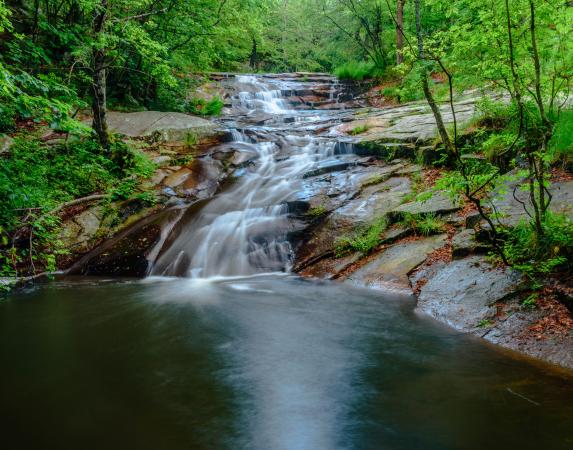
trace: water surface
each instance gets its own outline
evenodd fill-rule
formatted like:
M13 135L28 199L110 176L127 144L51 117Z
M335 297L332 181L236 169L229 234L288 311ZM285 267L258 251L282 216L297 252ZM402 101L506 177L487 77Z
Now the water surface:
M0 301L0 430L3 449L73 450L86 449L126 450L241 449L329 450L346 449L430 450L467 449L573 449L573 380L563 374L495 349L475 339L455 333L413 312L413 299L363 290L335 283L306 281L288 276L261 276L248 278L149 280L144 281L64 280Z

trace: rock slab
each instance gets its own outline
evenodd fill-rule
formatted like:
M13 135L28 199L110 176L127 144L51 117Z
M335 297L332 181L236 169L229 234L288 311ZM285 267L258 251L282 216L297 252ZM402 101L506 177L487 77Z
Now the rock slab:
M444 267L421 288L417 309L452 327L461 331L473 331L495 316L496 312L495 303L511 294L520 290L522 279L518 273L508 270L503 271L493 267L482 257L477 256L451 262Z

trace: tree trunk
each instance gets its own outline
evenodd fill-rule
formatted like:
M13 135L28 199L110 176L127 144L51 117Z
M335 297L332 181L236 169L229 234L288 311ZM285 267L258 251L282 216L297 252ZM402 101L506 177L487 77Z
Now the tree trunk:
M404 59L403 55L404 43L404 33L403 29L404 17L404 7L407 0L397 0L396 25L396 33L397 65L402 64Z
M435 119L439 134L446 151L450 154L454 154L455 150L453 146L443 120L441 112L434 98L429 85L426 63L421 22L420 4L420 0L415 0L416 29L418 44L418 58L421 63L421 74L422 86L426 100L431 109Z
M252 49L250 57L250 67L255 70L257 69L258 63L257 42L254 36L252 39Z
M92 77L93 89L93 100L92 104L93 116L93 121L92 126L102 147L109 150L110 146L108 131L107 116L106 93L106 86L105 49L94 47L92 54L93 58L93 73ZM94 32L96 37L104 31L108 8L107 0L101 0L99 8L94 19Z

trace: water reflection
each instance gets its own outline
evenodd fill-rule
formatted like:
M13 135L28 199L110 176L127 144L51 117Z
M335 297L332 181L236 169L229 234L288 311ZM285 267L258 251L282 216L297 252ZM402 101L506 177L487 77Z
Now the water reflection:
M366 449L571 449L573 441L573 379L514 358L413 314L410 298L385 295L334 284L303 281L290 276L264 275L246 278L186 279L152 279L141 282L56 284L0 303L0 406L2 439L10 449L256 449L307 449L311 450Z

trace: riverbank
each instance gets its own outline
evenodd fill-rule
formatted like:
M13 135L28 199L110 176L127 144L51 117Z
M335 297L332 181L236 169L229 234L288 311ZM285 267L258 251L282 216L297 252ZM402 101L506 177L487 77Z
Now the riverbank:
M267 242L282 240L278 253L289 247L290 261L266 259L263 266L278 271L287 266L302 276L337 280L369 288L414 293L418 299L418 311L466 333L477 335L494 343L564 367L573 368L573 321L566 305L571 305L569 284L567 279L547 280L547 288L531 302L531 292L519 273L502 269L488 257L487 226L475 210L435 187L447 171L432 166L437 157L435 120L423 102L378 109L368 105L368 93L360 86L341 82L325 74L286 74L256 77L238 82L233 74L219 74L199 90L207 100L220 95L226 105L220 118L208 120L183 114L154 112L114 113L110 115L111 128L140 149L156 165L151 175L138 181L139 197L105 203L95 200L67 207L61 212L62 226L58 238L69 253L58 258L58 267L71 274L142 277L159 268L167 270L182 249L173 244L182 233L199 225L196 218L210 206L210 200L237 189L248 171L260 165L264 156L272 166L271 182L296 181L274 195L272 205L279 205L279 216L270 216ZM508 184L495 201L502 220L512 227L527 216L520 202L527 202L527 195ZM554 172L551 210L573 217L573 181L567 172ZM475 115L479 95L475 92L457 99L455 107L458 124L468 123ZM263 156L257 144L274 143L276 147ZM181 266L168 274L185 274L189 263L183 257ZM454 121L448 105L441 108L447 125ZM292 165L299 154L311 155L305 164ZM173 246L175 256L164 257ZM236 254L243 252L238 241Z

